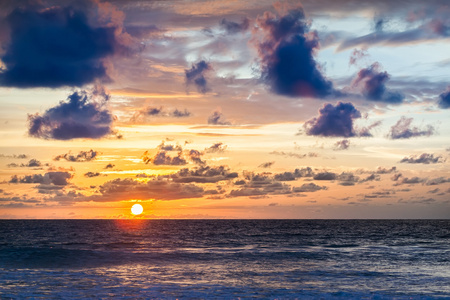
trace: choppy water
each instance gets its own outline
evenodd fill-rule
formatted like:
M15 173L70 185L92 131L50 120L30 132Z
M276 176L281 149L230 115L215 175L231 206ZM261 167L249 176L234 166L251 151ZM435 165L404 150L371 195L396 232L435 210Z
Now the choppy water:
M419 299L450 298L450 220L180 220L0 220L0 299L45 298L114 298L132 299L219 298L230 299L241 298L360 299Z

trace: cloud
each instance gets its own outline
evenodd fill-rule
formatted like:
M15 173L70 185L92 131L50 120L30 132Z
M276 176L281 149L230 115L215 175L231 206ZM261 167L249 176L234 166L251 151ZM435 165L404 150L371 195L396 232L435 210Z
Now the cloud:
M147 164L151 162L155 165L186 165L187 161L183 158L182 154L184 153L178 151L178 155L173 157L169 156L166 151L160 150L162 151L157 152L154 157L147 156L149 155L148 151L144 152L143 159L143 161Z
M432 179L431 179L426 182L426 185L437 185L450 182L450 178L440 177Z
M137 181L129 178L123 179L118 178L114 180L107 182L99 187L101 195L97 196L91 196L85 200L102 201L104 202L133 199L139 199L144 200L148 199L163 200L173 200L189 198L198 198L203 196L204 191L201 187L191 184L184 184L173 182L166 180L152 180L145 182Z
M287 172L279 173L274 175L274 179L278 181L292 181L302 177L310 177L314 176L314 172L313 171L310 167L306 167L306 168L299 169L295 169L294 172Z
M359 90L368 100L388 103L395 104L401 103L404 99L404 95L398 92L387 90L385 83L390 79L390 75L386 71L382 72L380 71L380 67L378 63L375 63L370 66L366 68L361 69L353 80L352 85L353 88Z
M36 87L46 87L55 88L65 86L80 86L100 80L105 82L112 81L107 73L107 64L106 59L117 53L130 42L129 37L123 30L122 23L123 15L110 4L104 4L94 1L85 1L83 5L77 5L62 7L58 6L44 7L37 5L22 6L13 10L5 19L10 35L10 39L1 43L5 45L5 51L0 58L6 67L0 73L0 85L25 88Z
M72 178L72 174L65 172L48 172L43 175L41 174L26 175L19 178L16 174L12 176L9 182L12 183L31 183L48 184L52 184L60 186L64 186L68 184L68 180Z
M53 158L54 161L59 161L63 159L67 161L74 162L85 162L95 160L99 153L100 152L92 150L86 151L81 151L77 154L75 155L70 152L68 153L59 155Z
M350 146L350 141L347 139L343 139L345 140L337 141L334 145L333 151L334 150L347 150Z
M81 91L75 92L69 96L66 102L62 101L56 106L47 110L42 116L37 113L33 115L28 115L28 134L33 137L46 139L65 140L80 138L85 138L98 139L114 133L112 126L114 120L113 116L106 107L108 101L110 97L103 88L98 87L90 91Z
M210 91L207 81L204 75L208 71L212 69L211 65L207 62L203 60L202 60L197 63L192 65L191 69L185 71L186 82L188 85L193 84L196 86L198 91L203 94L209 91Z
M414 137L425 136L429 136L434 134L435 130L433 126L427 125L425 129L421 129L417 127L412 127L411 129L411 124L414 118L407 118L403 115L396 124L392 126L387 136L391 139L408 139Z
M38 160L36 159L30 159L28 163L24 164L25 163L19 164L21 165L15 163L11 163L6 166L11 167L40 167L44 165Z
M307 121L304 125L307 135L321 136L330 137L328 136L343 137L351 137L356 135L353 125L353 120L361 117L361 113L350 103L346 103L338 102L335 107L331 104L326 104L319 111L319 116Z
M377 174L388 174L397 172L397 170L395 166L394 166L389 169L384 167L378 167L376 171Z
M227 147L227 145L223 145L223 143L221 142L217 143L216 143L211 146L207 148L205 148L205 153L221 153L225 151Z
M192 115L187 109L181 110L177 109L171 110L164 109L163 107L154 107L150 106L137 111L136 111L130 119L130 122L135 123L144 122L148 121L148 117L164 117L183 118L188 117Z
M430 164L441 163L445 161L442 156L436 156L435 158L434 154L422 153L424 154L418 155L412 155L409 157L405 157L399 162L402 163L407 163L416 164L420 163L425 164Z
M305 17L305 14L302 8L297 8L284 15L277 15L267 12L262 16L257 19L258 28L263 32L262 40L255 41L259 54L261 69L261 80L270 87L272 91L278 94L293 97L303 96L312 97L326 97L334 94L338 94L333 88L332 82L326 79L322 73L314 57L316 51L319 47L319 41L317 33L309 30L309 24Z
M226 166L213 166L215 167L207 166L201 166L196 168L190 169L186 168L180 169L177 173L167 176L175 182L184 183L190 183L194 182L201 183L215 183L221 181L229 180L234 179L238 177L238 173L229 171L231 170Z
M293 190L294 193L309 192L313 192L327 189L327 187L323 186L316 185L315 183L306 183L299 187L294 187Z
M450 108L450 87L448 87L447 90L439 95L439 99L438 106L443 109L447 109Z
M257 167L261 168L270 168L275 162L273 161L271 162L267 162L262 164Z
M382 124L382 121L377 121L366 127L362 127L361 129L357 129L357 135L361 137L371 137L373 136L371 132L370 131L374 128Z
M302 159L306 157L316 157L320 156L318 154L314 152L310 152L306 154L301 154L293 152L275 151L273 151L268 154L277 155L288 157L292 157L295 158Z
M226 118L220 111L221 110L215 110L208 118L208 124L213 125L231 125L231 121L230 123Z
M27 159L29 156L25 154L14 154L10 155L0 154L0 158L12 158L23 159Z
M337 174L330 172L320 172L322 173L315 174L313 177L314 180L333 180L337 179Z
M232 22L234 21L229 21L224 18L224 19L221 20L220 25L228 34L235 34L237 33L246 31L249 27L249 21L251 21L247 18L245 18L240 22L242 23Z
M104 168L105 169L110 169L114 168L115 165L111 163L107 164Z
M201 158L203 154L203 153L197 150L192 149L187 151L187 155L191 160L192 161L197 164L201 165L205 164L205 160L204 162Z
M96 177L102 175L98 172L90 172L92 171L85 173L84 176L86 177L93 178L91 177Z

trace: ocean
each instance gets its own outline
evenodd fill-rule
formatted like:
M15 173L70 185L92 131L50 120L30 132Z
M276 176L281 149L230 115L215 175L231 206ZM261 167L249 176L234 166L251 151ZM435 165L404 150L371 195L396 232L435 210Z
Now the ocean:
M240 299L256 298L270 299L450 299L450 220L0 220L0 299Z

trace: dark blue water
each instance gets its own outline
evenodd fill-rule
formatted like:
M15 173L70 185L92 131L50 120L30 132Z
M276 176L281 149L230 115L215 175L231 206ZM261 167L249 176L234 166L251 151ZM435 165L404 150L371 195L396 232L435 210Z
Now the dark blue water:
M450 298L450 220L0 220L0 299L47 298L160 299L218 298L229 299L243 298L286 299L419 299Z

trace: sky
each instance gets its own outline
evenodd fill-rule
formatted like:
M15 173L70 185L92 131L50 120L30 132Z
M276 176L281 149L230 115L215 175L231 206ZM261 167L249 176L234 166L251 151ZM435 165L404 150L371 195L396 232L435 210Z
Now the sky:
M167 218L289 219L368 218L384 219L449 218L450 212L450 4L445 0L415 1L330 1L202 1L123 1L19 1L7 0L0 3L0 192L0 219ZM129 209L136 203L143 205L144 213L134 217Z

